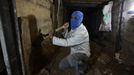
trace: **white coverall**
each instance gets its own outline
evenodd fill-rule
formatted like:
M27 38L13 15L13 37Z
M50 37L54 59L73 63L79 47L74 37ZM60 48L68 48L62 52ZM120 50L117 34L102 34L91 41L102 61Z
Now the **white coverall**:
M71 49L71 50L70 54L66 57L60 62L59 67L61 70L64 70L68 68L74 68L74 69L76 73L76 75L84 75L84 71L86 70L86 60L87 62L89 55L90 57L90 51L89 40L89 36L88 32L86 28L82 23L79 27L73 30L72 31L72 28L70 32L66 31L65 34L65 39L56 37L54 36L52 40L52 43L55 45L66 47L70 47Z
M89 40L89 36L88 32L86 28L82 23L77 29L73 30L69 31L71 32L66 32L64 38L65 36L65 39L56 37L54 36L52 40L52 43L55 45L66 47L70 47L71 49L70 55L71 54L76 53L83 53L87 55L88 56L90 56L90 51Z

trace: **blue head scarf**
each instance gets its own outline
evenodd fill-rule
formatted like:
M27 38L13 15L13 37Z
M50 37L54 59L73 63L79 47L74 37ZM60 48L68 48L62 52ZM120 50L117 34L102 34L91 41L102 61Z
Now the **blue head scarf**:
M83 14L81 11L74 11L71 16L71 17L75 17L71 19L71 24L70 22L71 26L72 31L73 30L80 26L83 20L84 15Z

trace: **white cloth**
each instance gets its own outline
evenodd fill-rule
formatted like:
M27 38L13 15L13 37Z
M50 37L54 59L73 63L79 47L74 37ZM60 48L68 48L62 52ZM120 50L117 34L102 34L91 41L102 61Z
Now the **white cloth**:
M111 14L113 3L113 1L110 1L107 5L105 5L103 9L103 13L104 17L103 15L103 21L100 26L99 31L111 31L112 30L111 21Z
M66 33L65 35L65 39L56 37L54 36L52 41L54 45L56 45L66 47L71 47L71 53L69 54L78 53L83 53L87 55L88 57L90 55L90 51L89 40L89 36L88 32L86 28L82 23L77 29L73 30L71 30L71 31Z

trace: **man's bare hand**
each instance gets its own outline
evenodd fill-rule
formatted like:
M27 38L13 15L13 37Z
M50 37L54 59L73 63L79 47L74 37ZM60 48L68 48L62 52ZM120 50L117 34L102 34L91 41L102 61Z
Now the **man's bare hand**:
M68 29L69 25L69 23L67 21L66 24L65 22L63 26L64 30Z
M49 32L49 33L48 37L52 39L53 37L53 31Z

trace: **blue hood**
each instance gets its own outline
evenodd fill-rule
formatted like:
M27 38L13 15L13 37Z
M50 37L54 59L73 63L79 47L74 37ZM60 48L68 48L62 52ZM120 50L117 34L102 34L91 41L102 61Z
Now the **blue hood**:
M74 11L71 16L72 17L76 17L72 19L71 20L70 25L71 23L71 29L73 30L79 27L81 24L83 20L84 15L83 14L81 11Z

